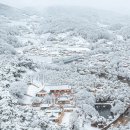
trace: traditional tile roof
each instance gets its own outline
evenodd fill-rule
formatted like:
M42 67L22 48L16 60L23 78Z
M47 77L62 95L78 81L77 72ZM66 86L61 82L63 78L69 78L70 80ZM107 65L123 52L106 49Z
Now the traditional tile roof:
M47 92L43 89L36 94L47 94Z

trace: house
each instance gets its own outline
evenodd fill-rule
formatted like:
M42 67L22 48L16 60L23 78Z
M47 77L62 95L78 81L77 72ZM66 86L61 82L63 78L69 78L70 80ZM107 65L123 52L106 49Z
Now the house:
M57 113L51 113L49 116L49 120L57 123L59 122L59 114Z
M56 96L60 96L62 94L66 94L64 93L71 94L72 92L72 88L68 85L60 85L52 86L54 85L50 86L45 86L45 90L50 92L52 95L52 93Z
M35 103L32 103L32 107L40 107L41 103L37 102L33 102Z
M72 94L72 88L68 85L52 85L48 86L44 86L44 90L42 87L42 90L38 91L36 94L37 97L43 97L49 94L53 94L55 97L59 97L60 95L67 94Z
M66 104L70 104L71 102L70 98L67 96L63 96L59 97L57 102L59 103L57 104L62 104L62 105Z
M66 104L68 105L64 105L64 112L72 112L74 108L74 106L70 104Z
M40 107L41 103L42 103L42 99L38 98L39 97L34 97L32 100L32 106L35 107Z
M41 110L45 110L50 108L52 105L50 104L41 104L40 107Z
M46 110L46 113L56 113L61 114L62 112L64 110L58 107L53 107L51 108Z
M47 95L47 92L46 91L42 89L42 90L37 93L36 96L39 97L43 97Z

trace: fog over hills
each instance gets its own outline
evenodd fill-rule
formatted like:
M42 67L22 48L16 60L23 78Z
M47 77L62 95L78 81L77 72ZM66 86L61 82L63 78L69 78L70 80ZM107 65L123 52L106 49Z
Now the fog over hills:
M27 14L22 10L17 8L13 7L3 4L0 3L0 15L2 15L6 17L13 18L15 19L16 17L16 19L26 17Z
M75 6L88 7L92 7L92 8L105 10L117 12L123 14L130 15L130 7L129 9L130 1L128 0L99 0L70 0L53 0L55 1L49 0L23 0L19 2L16 0L10 0L12 1L6 0L1 0L1 4L2 3L15 7L19 8L28 7L32 7L41 8L51 6Z
M2 0L4 4L0 4L0 130L130 130L130 49L130 16L123 13L122 14L104 10L106 5L102 8L86 7L87 2L78 5L78 1L75 2L72 0L70 6L68 0L64 1L64 5L58 0L54 1L54 2L43 0L40 5L40 0L37 1L37 4L35 0L22 1L20 7L20 1L12 0L13 1ZM92 4L95 0L90 1L87 5ZM28 5L23 5L25 1ZM126 7L126 3L123 3L124 7ZM42 5L46 1L46 5ZM9 1L8 5L5 4ZM37 6L34 7L35 3Z

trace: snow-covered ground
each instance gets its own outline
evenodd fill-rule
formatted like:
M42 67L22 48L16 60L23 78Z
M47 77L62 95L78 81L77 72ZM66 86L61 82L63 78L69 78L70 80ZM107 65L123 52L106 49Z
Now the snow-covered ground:
M119 35L116 35L117 39L117 40L121 41L125 41L124 40L123 36Z
M101 22L97 22L97 24L98 26L103 28L108 27L108 25L100 23Z
M65 112L65 114L62 120L61 126L62 125L64 125L67 129L68 130L69 130L70 120L71 112ZM92 127L92 126L88 124L89 125L84 125L84 127L80 127L80 130L100 130L100 129Z
M34 98L26 95L25 94L22 100L19 100L19 102L23 103L21 104L26 104L31 105L32 103L32 99Z
M48 57L40 56L28 56L28 58L32 59L34 63L39 63L41 64L44 63L42 64L47 63L45 64L49 63L52 63L52 57Z
M114 42L110 41L106 43L109 45L112 45L113 43Z
M89 125L85 125L85 126L80 129L83 130L100 130L100 129L92 127Z
M69 124L71 112L65 112L65 114L62 120L61 126L62 125L63 125L67 127L68 129L69 130Z
M87 48L77 47L69 47L65 49L67 49L67 50L80 52L85 51L89 51L91 50Z
M34 85L29 85L28 87L27 94L31 96L36 96L36 93L40 91L43 87L41 84L41 87L38 87Z
M0 35L2 40L0 48L0 53L5 56L11 53L12 57L21 60L21 57L25 57L26 60L20 61L15 61L9 62L10 58L7 59L8 63L5 62L3 57L1 59L0 74L1 72L0 78L3 82L7 80L7 84L11 84L12 82L21 80L26 81L30 80L32 82L36 85L29 85L27 89L27 93L22 95L21 103L28 104L31 108L32 100L34 101L37 92L39 92L43 87L41 83L40 84L34 80L37 75L37 80L44 80L48 82L48 84L62 84L66 83L71 85L75 90L75 99L77 100L76 105L81 106L89 105L89 107L94 109L95 101L99 100L108 100L108 97L114 101L113 112L119 116L122 111L124 111L125 106L127 102L128 104L130 99L129 82L124 81L121 79L130 80L129 55L129 42L126 41L129 40L129 28L125 24L121 25L121 29L112 28L114 23L104 22L99 20L99 22L95 20L89 24L89 17L87 21L86 15L84 15L85 27L84 26L84 22L82 25L81 17L79 18L80 22L74 28L73 23L77 22L78 18L74 19L74 22L70 20L70 24L72 27L64 30L64 23L70 19L65 19L57 21L56 14L54 18L52 16L48 19L38 16L33 16L26 19L16 21L16 20L1 17L0 26L1 24ZM77 116L75 125L79 126L81 130L99 130L98 128L94 128L90 126L92 119L94 113L87 110L88 106L87 107L79 108L79 113L81 110L85 112L84 113ZM69 129L70 122L71 118L71 112L65 112L61 125L65 126ZM71 61L67 64L56 64L55 59L66 61L74 58L82 55L82 59L73 63ZM90 118L84 118L78 119L82 116L86 115ZM43 23L47 21L48 23L46 28ZM37 70L29 75L30 69L32 71ZM111 119L108 119L106 123L110 123ZM98 113L95 120L98 122ZM106 37L108 33L110 33L110 37ZM0 116L3 118L4 114L3 112ZM14 50L19 53L13 54ZM5 43L10 44L9 48ZM22 92L16 92L17 95ZM66 23L65 28L67 27L68 23ZM32 68L31 65L37 66ZM85 55L89 52L89 56ZM4 89L8 89L3 85ZM54 27L53 22L56 22ZM4 22L8 21L6 25ZM45 114L41 112L42 116ZM96 16L96 14L92 15L91 16ZM6 51L11 48L8 53L8 51ZM27 76L27 79L23 78ZM20 88L20 84L17 88ZM32 60L27 60L28 58ZM4 94L5 99L6 94ZM31 118L34 120L36 118ZM1 46L3 49L2 51ZM88 49L91 48L92 50ZM3 122L4 125L4 119Z

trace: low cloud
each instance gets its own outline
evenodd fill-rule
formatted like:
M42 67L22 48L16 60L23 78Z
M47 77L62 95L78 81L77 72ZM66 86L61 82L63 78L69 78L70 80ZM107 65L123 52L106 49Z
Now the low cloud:
M104 9L113 11L125 14L129 14L130 16L130 9L129 4L130 6L130 0L21 0L23 1L15 0L0 0L0 2L6 4L16 7L20 8L27 7L36 7L53 6L58 6L56 5L61 6L59 5L64 6L64 5L67 6L86 6L100 9Z

